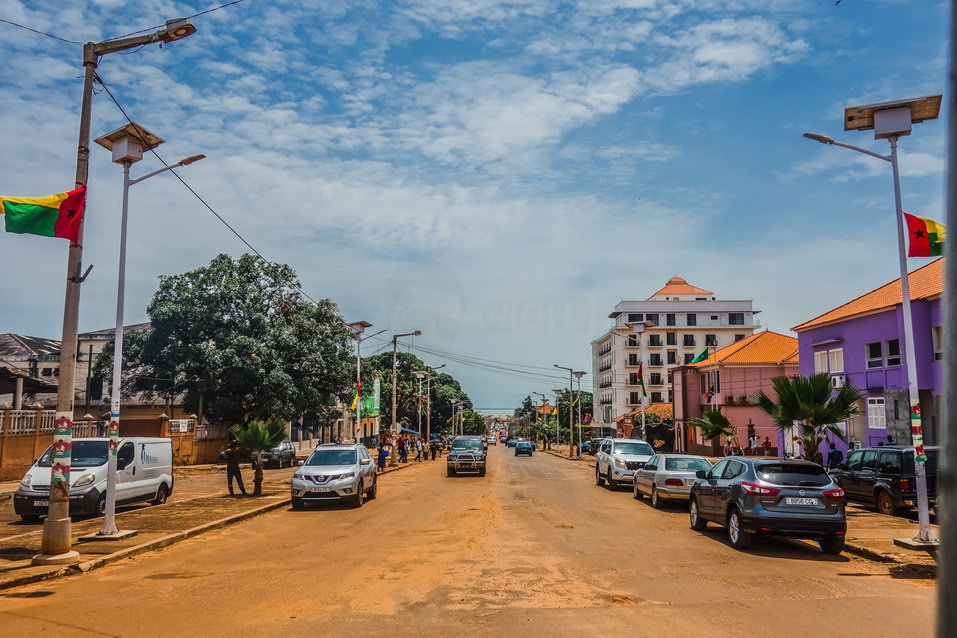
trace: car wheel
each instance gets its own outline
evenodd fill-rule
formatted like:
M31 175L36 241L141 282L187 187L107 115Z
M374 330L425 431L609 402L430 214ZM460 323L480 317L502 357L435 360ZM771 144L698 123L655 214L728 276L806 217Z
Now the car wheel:
M844 535L827 535L829 536L822 537L819 542L822 552L831 555L839 555L844 549L846 540Z
M157 491L156 497L151 502L152 505L157 506L165 504L167 500L168 496L168 491L165 485L161 485Z
M637 500L643 500L643 495L638 486L637 480L633 480L633 497Z
M895 505L891 496L888 492L882 490L878 493L876 501L877 501L877 509L882 514L893 516L898 513L898 509Z
M658 493L656 488L653 487L651 494L651 504L653 508L657 509L661 509L663 504Z
M708 523L707 520L701 517L698 504L696 498L691 498L689 505L690 528L696 531L704 531L707 527Z
M98 499L95 506L94 515L97 516L105 516L106 504L106 494L102 494Z
M448 467L447 470L447 477L451 477L455 476L456 473L454 468Z
M599 486L603 486L605 483L604 479L599 469L596 464L595 476L596 478L596 484Z
M361 508L364 503L365 497L365 490L364 485L362 480L360 478L357 488L356 494L353 500L353 505L358 508Z
M377 479L374 478L372 485L368 493L368 498L371 500L377 498Z
M519 453L516 449L515 456L518 456L519 454Z
M612 469L610 465L608 471L605 477L606 485L608 489L614 491L617 487L616 483L612 477Z
M300 510L304 508L304 501L300 498L293 497L291 500L291 505L294 510Z
M37 523L40 519L40 515L32 514L21 514L20 516L23 522L28 523Z
M482 477L486 476L486 468L483 468L479 469L479 476Z
M732 546L737 549L746 549L750 547L752 538L752 534L743 529L742 520L738 509L732 509L728 517L727 526L729 540Z

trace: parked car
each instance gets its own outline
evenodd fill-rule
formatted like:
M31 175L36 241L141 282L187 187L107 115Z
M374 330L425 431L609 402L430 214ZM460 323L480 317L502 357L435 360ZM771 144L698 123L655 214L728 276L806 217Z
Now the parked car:
M489 445L495 445L497 446L498 441L498 437L493 434L488 437L487 441Z
M373 500L377 495L377 480L375 464L367 449L363 445L349 444L322 444L317 447L305 461L300 461L300 467L293 475L291 483L291 499L293 509L302 509L306 504L332 500L349 501L357 507L362 507L366 497Z
M119 439L117 455L116 505L125 505L146 501L156 505L162 505L173 492L172 447L170 438L129 437ZM72 441L71 483L69 511L71 515L103 515L106 507L106 487L108 472L109 438L77 438ZM35 521L48 512L54 447L50 446L26 473L14 495L14 510L24 521Z
M726 527L729 540L733 547L740 549L749 547L754 535L775 535L818 540L822 551L828 554L838 554L844 549L846 528L844 491L820 465L805 460L766 460L758 458L728 457L720 461L708 471L699 470L690 495L689 511L691 528L702 532L710 521Z
M476 471L481 476L486 476L486 468L487 450L483 444L480 436L458 436L453 439L447 458L447 476L454 476L461 471Z
M847 499L876 507L881 513L889 515L899 514L916 505L916 473L914 448L910 446L886 446L858 449L850 453L846 463L841 464L831 472L845 492ZM936 503L939 447L926 447L927 461L925 465L928 495L932 507Z
M507 447L512 448L516 447L518 440L513 438L514 439L508 439L507 443Z
M515 456L522 454L526 454L529 456L533 455L534 448L534 444L529 441L522 441L518 442L515 448Z
M606 485L612 490L622 481L632 482L635 471L641 468L655 454L652 446L645 441L638 439L608 438L602 440L596 455L596 471L595 476L597 485Z
M597 455L598 450L601 444L604 439L602 438L592 438L589 442L589 453L592 455Z
M697 471L710 471L712 465L705 457L683 454L656 454L641 468L636 470L633 481L633 493L636 500L648 495L654 508L660 508L665 500L688 501L691 488L695 481Z
M295 447L291 441L283 441L278 445L263 453L263 462L264 466L281 468L286 467L291 467L295 464L296 458L296 451Z
M590 441L583 441L580 445L580 453L585 454L589 453L591 446Z

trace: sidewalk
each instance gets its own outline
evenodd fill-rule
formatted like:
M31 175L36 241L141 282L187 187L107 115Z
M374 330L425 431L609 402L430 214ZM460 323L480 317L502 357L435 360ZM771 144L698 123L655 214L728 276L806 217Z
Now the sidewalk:
M848 528L845 551L869 560L888 564L892 573L901 577L910 577L933 578L936 571L936 558L929 552L908 550L897 546L892 541L896 538L908 538L916 536L918 525L904 517L884 515L857 504L847 504L847 524ZM546 450L544 452L553 456L583 464L590 468L594 467L595 457L587 454L574 458L568 458L567 449L562 451ZM938 525L931 525L932 532L939 538L940 533Z
M34 530L0 540L0 590L49 579L82 573L122 559L155 549L277 509L290 506L289 481L294 469L266 473L261 497L202 496L158 506L143 507L118 511L116 519L118 528L138 530L137 536L121 541L77 541L80 536L97 532L102 526L102 518L76 519L73 524L74 549L81 554L72 565L32 566L31 560L38 550L39 537ZM409 466L401 465L395 468L387 468L380 476ZM251 489L251 474L244 472L247 488Z

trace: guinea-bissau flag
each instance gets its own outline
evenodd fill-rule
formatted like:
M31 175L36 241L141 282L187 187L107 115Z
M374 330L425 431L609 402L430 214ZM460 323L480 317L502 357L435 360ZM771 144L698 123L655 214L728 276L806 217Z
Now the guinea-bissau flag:
M903 212L908 229L909 245L908 257L922 257L939 256L943 254L943 243L946 237L946 229L944 225L931 219L916 216Z
M361 391L361 382L357 379L355 393L349 410L355 410L357 406L360 397Z
M643 364L639 363L638 371L637 376L638 384L641 388L643 397L647 397L647 393L643 375Z
M0 214L4 214L5 228L6 232L64 238L77 243L84 213L86 186L68 192L42 197L12 197L0 196Z

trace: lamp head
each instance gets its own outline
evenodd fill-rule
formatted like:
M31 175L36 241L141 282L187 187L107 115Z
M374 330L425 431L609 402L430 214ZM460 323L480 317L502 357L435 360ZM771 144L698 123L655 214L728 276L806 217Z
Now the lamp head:
M824 144L833 144L833 139L822 135L811 133L804 133L802 137Z
M413 332L414 336L419 336L423 333L422 332L421 330L417 330Z
M200 154L188 157L180 161L180 165L185 166L201 160L207 157L203 154Z
M186 18L177 18L166 21L166 28L160 31L156 32L155 36L162 41L167 43L184 38L196 32L195 26Z

